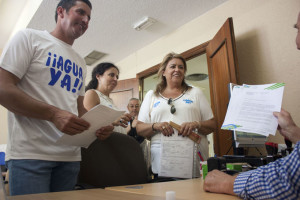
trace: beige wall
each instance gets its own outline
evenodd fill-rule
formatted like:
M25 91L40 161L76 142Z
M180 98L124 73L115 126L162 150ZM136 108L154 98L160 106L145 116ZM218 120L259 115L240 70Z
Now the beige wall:
M293 26L296 22L298 13L300 10L300 0L229 0L229 1L199 17L170 34L156 41L131 55L118 63L117 64L121 69L120 79L134 78L135 74L148 68L160 62L167 52L174 51L180 53L205 42L211 39L228 17L232 17L234 25L238 58L240 77L240 83L255 84L259 84L279 82L285 82L286 84L283 101L283 108L290 111L296 123L300 125L300 105L298 101L300 94L299 90L300 80L298 76L300 73L300 51L296 50L295 39L297 31ZM270 137L272 141L283 143L282 138L278 133L275 137Z
M297 31L292 27L296 22L298 12L300 11L300 0L230 0L229 1L210 11L173 32L134 53L118 63L117 64L121 69L120 79L134 78L136 74L160 62L167 52L174 51L180 53L205 42L211 39L228 17L232 17L234 25L238 57L240 77L240 82L250 84L259 84L277 82L285 82L286 84L283 102L283 107L291 112L297 124L300 124L300 105L298 101L300 94L298 87L300 84L300 79L296 77L300 74L300 51L296 51L295 38ZM6 124L6 113L5 109L0 108L1 125L0 134L0 144L5 140L7 132L7 128L2 124ZM281 136L276 136L275 141L282 141Z

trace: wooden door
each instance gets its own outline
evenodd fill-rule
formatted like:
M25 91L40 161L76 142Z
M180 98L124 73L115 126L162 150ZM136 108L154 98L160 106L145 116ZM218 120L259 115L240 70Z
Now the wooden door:
M139 98L139 83L138 79L134 78L133 79L129 79L118 81L118 84L116 88L111 92L110 97L111 98L113 99L114 103L120 110L128 112L127 111L127 107L129 100L130 99L134 97L137 98Z
M227 154L232 154L232 132L220 129L224 120L226 113L229 100L228 84L231 82L236 84L238 81L238 70L237 72L238 65L236 53L235 39L234 34L232 18L228 18L224 24L207 46L206 51L210 84L210 88L212 108L214 113L215 118L217 121L217 129L214 135L214 150L216 155L221 156Z

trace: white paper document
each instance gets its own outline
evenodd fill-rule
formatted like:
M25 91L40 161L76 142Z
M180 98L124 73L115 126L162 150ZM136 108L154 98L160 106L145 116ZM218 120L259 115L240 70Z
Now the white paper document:
M275 135L277 128L278 124L277 120L273 115L274 111L280 112L281 108L283 94L284 88L284 83L273 83L275 84L256 85L252 85L234 86L232 91L230 100L226 115L221 129L239 131L251 133L255 133L267 136L270 134Z
M57 140L57 143L62 144L74 146L87 147L97 138L95 134L98 129L105 126L112 124L112 122L119 118L125 111L118 111L103 105L97 105L81 117L83 119L90 123L90 125L89 129L79 134L72 136L65 134Z
M178 136L178 131L174 129L174 133L171 137L167 137L162 135L161 144L161 152L160 169L159 176L167 177L188 178L192 178L193 168L193 152L194 142L187 137L183 138L182 136Z

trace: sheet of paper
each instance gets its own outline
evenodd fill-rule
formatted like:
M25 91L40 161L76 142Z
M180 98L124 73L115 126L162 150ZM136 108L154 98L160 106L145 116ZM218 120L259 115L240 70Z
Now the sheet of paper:
M174 133L171 137L167 137L162 135L160 169L159 176L167 177L188 178L192 178L193 164L193 152L194 142L187 137L183 138L182 136L178 136L178 131L174 129Z
M277 84L253 85L249 85L237 86L233 89L230 100L225 119L221 128L227 130L233 130L251 133L255 133L267 136L270 134L275 135L277 128L278 124L277 119L273 115L274 110L278 112L281 110L281 106L284 88L284 83L275 83Z
M83 115L82 118L83 119L90 123L90 125L89 129L79 134L72 136L65 134L57 140L57 143L62 144L74 146L87 147L96 139L95 131L104 126L110 125L114 121L122 115L125 111L118 111L103 105L97 105L92 109L88 112Z

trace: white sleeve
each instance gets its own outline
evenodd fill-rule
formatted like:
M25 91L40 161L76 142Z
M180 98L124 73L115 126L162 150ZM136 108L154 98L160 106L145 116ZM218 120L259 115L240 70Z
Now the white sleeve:
M154 94L153 90L151 90L146 93L148 94L146 94L141 106L138 117L138 120L145 123L151 123L151 120L149 114L150 110L150 106L152 99L153 94L154 96L153 92Z
M201 120L204 121L211 119L214 117L211 109L210 105L207 100L201 89L197 88L194 88L198 90L196 91L199 98L199 103L198 101L200 108L201 116Z
M19 31L10 41L3 51L0 60L0 67L10 72L20 78L20 80L27 71L30 65L34 52L33 48L31 45L26 33L28 32L24 29L23 31Z

